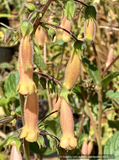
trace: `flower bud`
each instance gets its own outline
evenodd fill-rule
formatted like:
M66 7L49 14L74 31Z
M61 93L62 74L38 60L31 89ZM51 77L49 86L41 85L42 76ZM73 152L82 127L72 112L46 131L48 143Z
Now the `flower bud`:
M30 36L28 35L27 35L21 39L20 48L21 55L22 61L22 66L26 71L32 68L33 53L33 46L31 42Z
M95 20L91 18L89 18L89 19L85 21L84 26L84 36L86 40L90 42L94 40L95 36L96 27Z
M24 95L28 94L32 94L33 92L37 92L36 86L33 80L33 68L30 69L26 71L23 67L22 69L22 61L21 52L19 52L19 67L20 79L17 89L17 91Z
M61 105L61 98L59 96L58 100L57 100L56 94L53 98L53 111L59 110ZM52 117L55 118L58 116L58 112L56 112L52 114Z
M24 106L24 111L25 121L25 125L22 129L22 131L20 137L21 138L25 138L27 141L32 142L36 141L39 134L39 130L37 128L38 112L39 114L38 106L39 108L38 103L38 101L36 93L34 93L30 95L27 95Z
M12 147L11 153L10 156L10 160L22 160L22 158L21 154L19 150L17 152L17 150L15 143Z
M90 155L93 149L93 142L91 140L88 144L88 155Z
M88 145L86 140L84 140L83 143L81 151L83 155L88 155Z
M74 86L79 76L80 69L81 65L81 61L78 54L76 50L74 50L74 52L67 65L67 67L65 73L65 80L63 85L69 90Z
M71 21L66 18L65 18L64 22L60 25L65 25L63 26L62 27L69 31L71 30L72 22L73 21ZM64 31L63 32L62 39L64 42L68 42L70 39L70 34Z
M61 101L61 108L60 117L61 117L60 119L61 127L63 134L63 135L60 140L60 146L65 149L69 150L70 149L74 149L77 145L77 141L75 137L74 137L73 122L73 117L71 109L69 104L62 96Z
M44 28L42 27L40 27L40 30L38 27L35 33L35 37L38 45L40 48L43 48L46 38L46 34Z

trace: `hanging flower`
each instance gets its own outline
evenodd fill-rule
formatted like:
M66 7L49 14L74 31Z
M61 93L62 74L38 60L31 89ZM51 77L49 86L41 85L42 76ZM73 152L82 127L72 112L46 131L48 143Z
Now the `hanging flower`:
M90 42L94 40L95 36L96 27L96 23L94 19L93 18L89 18L89 19L85 21L84 26L84 36L86 40Z
M72 23L73 22L69 20L65 17L64 17L61 24L62 27L69 31L71 30ZM64 31L63 32L62 39L65 43L66 42L70 41L70 34Z
M31 95L27 95L25 102L24 109L25 122L25 126L22 128L22 132L21 133L20 138L25 138L27 141L32 142L36 141L39 134L39 130L37 128L37 123L39 110L38 101L36 93L32 93Z
M36 41L39 47L43 48L45 42L47 38L46 39L46 34L44 28L42 27L40 27L40 30L38 27L35 33L35 35Z
M30 69L32 69L32 65L33 55L33 47L30 36L28 35L24 36L21 40L20 47L20 51L22 62L22 66L26 71Z
M74 52L67 65L66 71L65 74L65 80L63 85L69 90L74 86L79 76L79 74L81 66L81 61L78 54L76 50L74 50Z
M60 117L61 126L63 134L63 135L60 140L60 146L65 149L69 150L70 149L74 149L77 145L77 141L75 137L74 137L73 122L73 117L71 109L69 104L62 96L61 101L61 114L60 112L61 119Z
M21 154L19 150L17 152L16 144L13 144L10 156L10 160L22 160L22 158Z
M33 68L30 69L26 71L23 67L22 69L22 55L20 54L22 54L20 51L19 56L19 67L20 79L17 89L17 91L24 95L28 94L32 94L33 92L37 92L37 90L35 84L33 80Z
M53 98L53 111L59 110L61 105L61 99L62 98L58 97L58 101L56 96L56 94ZM52 114L52 117L55 118L58 116L58 112L56 112Z

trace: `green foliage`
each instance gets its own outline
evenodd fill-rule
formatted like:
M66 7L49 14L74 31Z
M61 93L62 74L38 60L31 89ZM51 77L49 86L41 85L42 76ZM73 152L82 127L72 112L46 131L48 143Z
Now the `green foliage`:
M96 10L94 6L88 6L87 8L86 6L85 13L85 19L87 19L92 18L96 20Z
M102 87L105 88L106 88L109 83L110 82L116 77L119 75L119 74L118 70L117 72L112 72L103 78L101 84L102 82Z
M0 98L0 105L4 106L11 101L15 101L16 98L17 100L18 92L16 91L19 80L19 74L16 70L16 72L11 72L5 82L4 89L4 93L5 97Z
M104 152L105 156L106 154L110 156L108 157L112 160L113 159L118 160L119 158L119 149L118 151L119 145L119 141L118 143L119 139L119 131L118 131L109 139L108 140L105 145L104 148ZM112 159L111 157L112 154Z
M94 63L90 61L86 58L83 58L82 61L83 64L86 65L86 66L88 70L88 72L91 78L93 79L94 83L98 84L98 71L97 67L93 64Z
M21 144L20 140L16 137L10 137L8 140L6 145L11 145L9 144L14 145L15 143L17 150L18 151L21 145Z
M86 46L84 42L79 40L77 40L74 44L73 48L71 52L71 57L72 57L74 52L77 51L78 54L81 60L81 57L82 53L86 50Z
M44 64L44 60L42 56L43 55L37 54L35 52L34 57L34 62L37 66L37 67L41 69L45 69L46 67L45 62Z
M67 19L72 20L73 19L76 7L75 2L70 0L66 2L64 9L64 13L67 18Z
M19 72L17 71L15 72L11 72L8 77L5 83L4 88L5 92L5 96L8 97L16 96L17 93L18 95L17 91L16 91L19 80Z
M31 3L25 3L25 5L29 10L30 11L34 11L36 9L34 5Z
M22 21L20 25L20 27L23 37L27 35L28 34L29 35L33 32L33 28L32 23L26 20L24 21Z

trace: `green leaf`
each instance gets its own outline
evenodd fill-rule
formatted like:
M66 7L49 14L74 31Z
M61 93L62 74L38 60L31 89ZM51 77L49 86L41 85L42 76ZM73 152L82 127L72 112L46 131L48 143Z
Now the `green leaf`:
M44 123L45 128L47 132L55 136L60 139L62 134L61 128L60 125L60 118L59 117L54 120L46 120Z
M46 89L46 79L42 77L40 78L40 82L43 88Z
M46 147L45 143L44 138L43 136L39 136L37 140L38 146L39 144L39 149L41 149L41 145L43 147Z
M73 91L78 97L80 100L80 98L83 99L81 90L79 86L79 84L78 84L74 86Z
M48 135L47 136L47 137L49 141L50 147L52 150L52 151L55 150L55 152L57 147L57 143L56 139L53 138Z
M104 147L104 155L108 155L110 160L116 159L114 160L119 160L119 131L118 131L116 132L115 132L113 136L107 140L107 141ZM106 160L109 158L104 159Z
M67 1L64 7L64 13L67 18L67 19L72 20L73 19L76 7L75 2L70 0L68 1Z
M60 94L63 98L64 96L64 98L68 103L68 95L69 91L67 89L63 88L61 90L61 94Z
M119 72L111 72L111 73L103 78L101 84L102 84L102 88L106 88L109 83L110 82L111 82L113 78L117 77L119 74Z
M87 19L92 18L96 20L96 10L94 6L89 6L85 8L85 18Z
M26 34L30 35L33 31L33 28L32 23L26 20L24 21L22 21L20 25L20 28L23 36L28 35Z
M49 79L48 82L49 91L52 93L55 92L55 88L57 84L52 80Z
M19 72L17 71L15 72L11 72L8 77L6 81L5 82L4 88L5 92L5 96L10 98L13 97L14 97L18 94L16 90L18 85L19 79Z
M36 153L42 155L43 155L46 149L47 148L43 148L39 149L39 146L37 142L30 143L29 141L29 145L30 151L33 151L31 152Z
M18 151L21 145L21 144L20 140L16 137L10 137L8 140L6 145L8 145L12 143L15 143L16 145L17 151Z
M4 42L6 43L10 40L14 33L15 32L11 29L7 29L5 32L4 37Z
M42 69L46 69L46 67L43 57L39 54L34 54L34 62L38 68Z
M48 31L48 35L51 37L52 41L55 36L56 34L55 28L54 30L51 26Z
M10 69L13 68L12 65L8 64L10 63L5 62L3 64L2 62L0 68L3 69L1 68L6 68Z
M87 66L88 70L88 72L91 78L93 79L94 83L98 84L98 70L96 66L95 67L94 63L85 58L83 58L82 61L83 64Z
M113 90L109 90L106 92L106 96L110 97L109 98L109 99L114 100L119 104L119 92L116 91L116 92Z
M9 135L6 139L0 142L0 152L7 141L10 137L12 135Z
M34 11L36 9L34 5L31 3L25 3L25 5L30 11Z
M81 55L83 51L84 52L86 50L86 46L84 42L79 40L77 40L74 44L74 46L71 52L71 58L76 50L78 54L80 59L81 59Z
M57 53L59 54L54 55L51 60L52 61L53 61L59 57L62 53Z
M0 106L4 106L9 103L9 98L2 97L1 99L0 97Z
M36 86L38 87L38 83L39 79L37 74L35 73L33 73L33 81L34 81Z
M110 120L108 120L109 127L112 128L117 128L115 129L119 130L119 120L114 121Z
M59 46L63 46L64 45L64 41L61 39L59 40L55 43L53 43L49 46L53 47L51 46L57 46L57 45Z

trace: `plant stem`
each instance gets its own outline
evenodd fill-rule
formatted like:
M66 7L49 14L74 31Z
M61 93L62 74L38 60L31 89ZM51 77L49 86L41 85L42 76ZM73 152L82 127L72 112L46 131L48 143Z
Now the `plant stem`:
M24 137L23 142L24 148L25 158L26 160L30 160L29 153L29 144L25 139ZM20 99L21 113L23 125L25 124L24 113L24 95L20 94Z
M102 76L106 73L109 69L115 62L115 61L119 59L119 55L116 57L115 58L105 70L103 71Z
M88 7L88 5L84 3L83 2L78 0L73 0L76 2L80 3L86 7Z
M98 98L99 110L98 121L99 123L98 128L99 142L98 146L99 148L99 155L102 155L102 146L101 142L102 130L101 123L102 125L102 93L101 80L102 80L101 73L101 66L99 58L96 50L95 44L93 41L92 45L94 53L96 58L97 64L99 75L98 79L99 78L98 82L99 84Z
M41 76L51 80L60 85L60 87L64 87L63 86L59 81L48 75L44 74L40 72L33 72Z
M91 122L93 126L94 132L95 130L95 134L97 141L98 145L99 143L99 138L98 133L96 127L95 122L92 115L91 111L86 98L83 88L81 86L81 90L84 101L88 111L90 119L91 119Z
M47 94L49 107L49 112L53 111L52 110L51 97L50 96L48 84L48 79L46 79L46 84Z
M61 27L47 22L40 22L40 24L45 23L43 24L48 25L58 29L61 29L69 34L77 41L78 39L73 35L74 34L64 28Z
M66 43L64 43L63 46L61 57L59 66L58 67L57 74L57 78L56 78L57 80L59 76L59 72L61 68L63 57L63 56L65 49Z
M38 16L37 16L33 26L34 30L33 33L34 34L36 30L39 25L41 20L43 17L45 13L52 1L55 1L53 0L48 0L44 7L43 8L40 13L42 14L42 16L38 18Z
M79 132L77 136L77 142L79 139L82 131L83 125L83 124L85 117L84 111L83 110L82 119L81 117L81 122Z
M20 102L21 110L22 121L23 125L25 124L24 115L24 96L21 94L19 94L20 98Z

